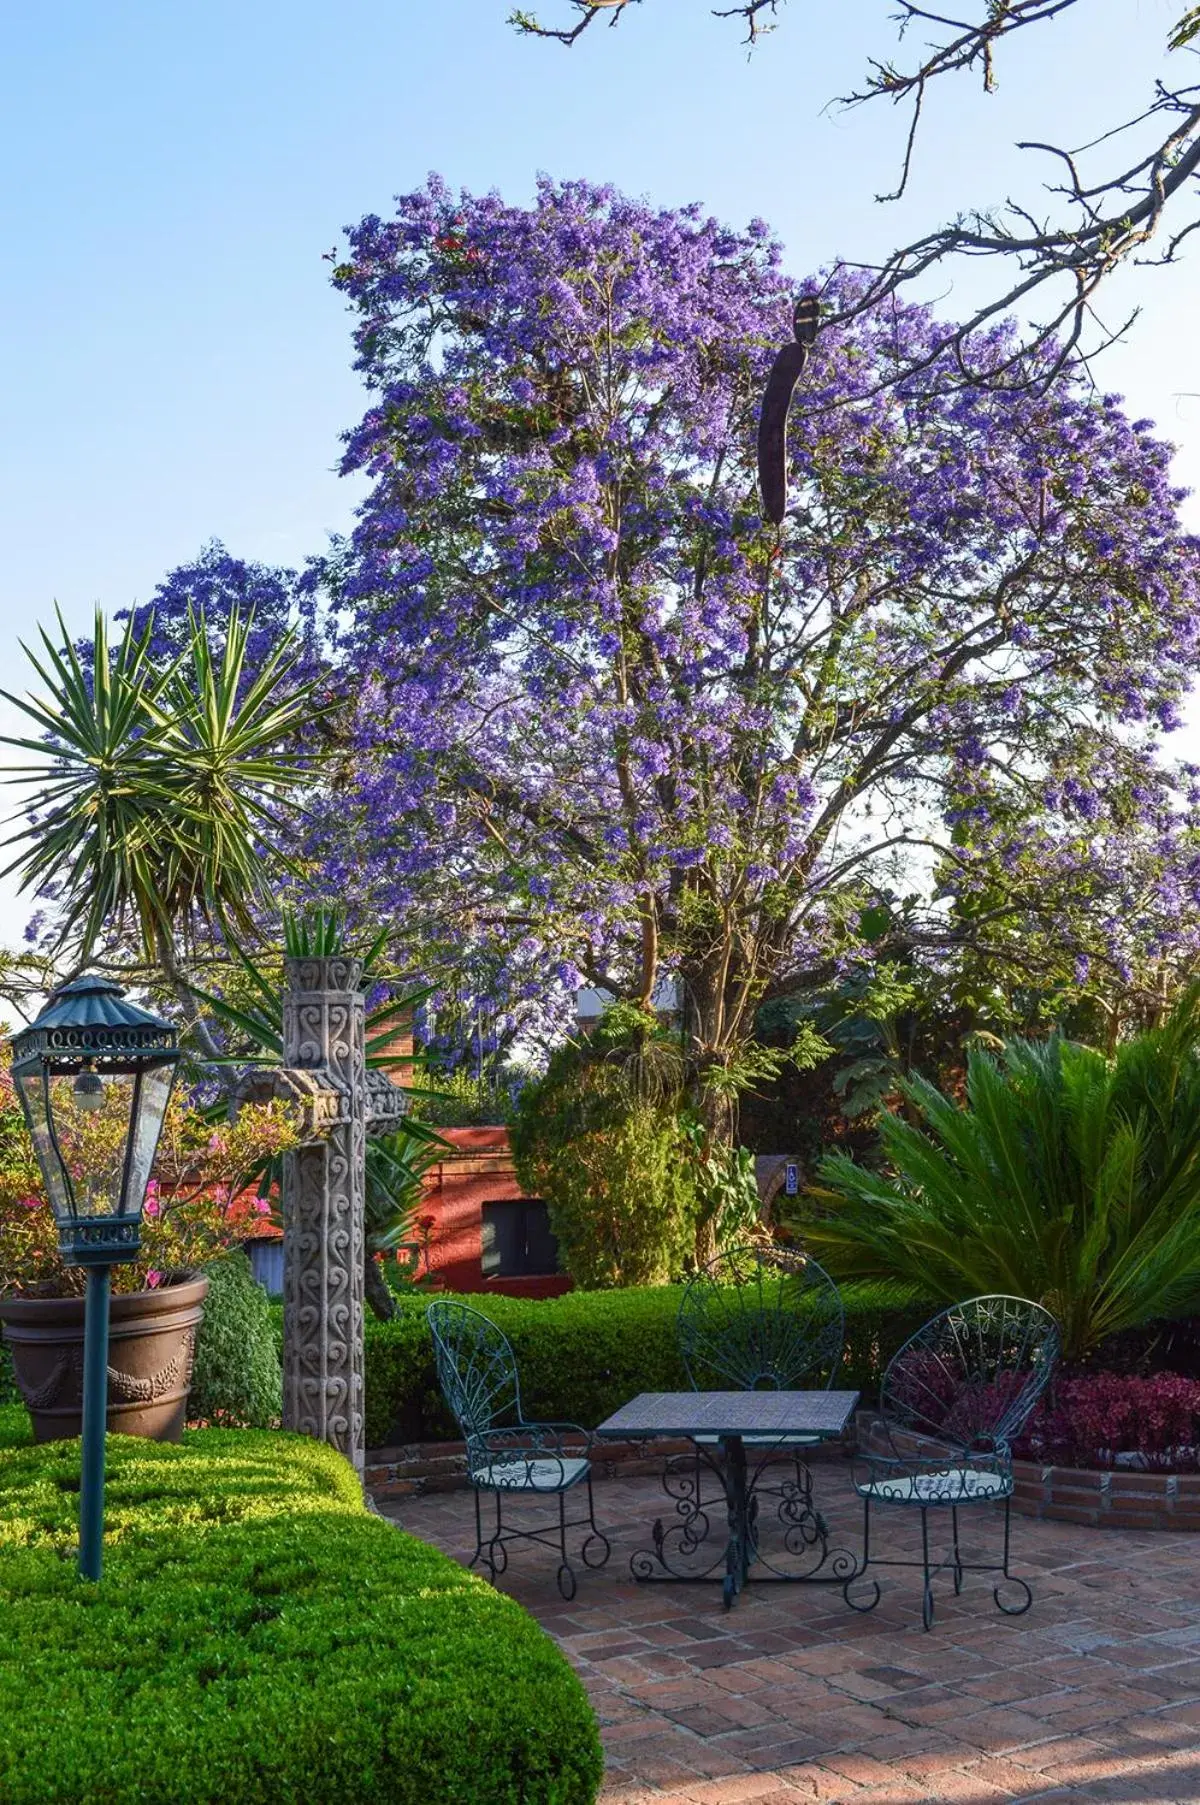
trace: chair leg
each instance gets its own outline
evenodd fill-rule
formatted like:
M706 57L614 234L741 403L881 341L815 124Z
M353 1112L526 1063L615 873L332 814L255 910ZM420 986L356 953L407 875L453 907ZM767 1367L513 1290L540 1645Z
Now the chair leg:
M951 1510L953 1545L953 1563L954 1589L956 1597L961 1593L963 1577L963 1568L960 1551L957 1506L952 1506Z
M927 1632L931 1627L934 1613L934 1606L929 1565L929 1549L927 1509L922 1505L921 1513L923 1583L922 1618L924 1627Z
M559 1490L558 1495L559 1517L560 1563L557 1575L558 1588L563 1598L569 1601L574 1597L576 1590L575 1576L569 1564L566 1545L565 1492Z
M1031 1606L1033 1598L1029 1584L1009 1571L1010 1543L1011 1502L1006 1496L1005 1501L1002 1569L1003 1579L992 1589L995 1605L1006 1615L1017 1616L1024 1614ZM1019 1588L1023 1598L1015 1605L1006 1605L1001 1596L1001 1585Z
M846 1604L852 1609L862 1613L871 1612L878 1604L882 1595L878 1580L871 1580L872 1593L868 1602L858 1603L851 1596L851 1586L865 1576L870 1563L870 1498L863 1496L863 1556L861 1565L848 1577L843 1586L843 1597Z
M608 1539L595 1523L592 1475L589 1467L586 1483L587 1487L589 1534L582 1545L581 1556L585 1564L592 1568L602 1567L607 1561L611 1553L611 1545ZM598 1559L592 1557L590 1551L594 1543L599 1543L603 1550Z
M477 1487L474 1491L475 1527L476 1531L476 1547L468 1566L474 1568L483 1556L483 1543L481 1514L480 1493Z
M497 1575L504 1572L507 1566L507 1556L502 1537L502 1492L498 1488L493 1494L495 1502L495 1524L493 1532L487 1543L485 1555L489 1571L489 1576L494 1583Z

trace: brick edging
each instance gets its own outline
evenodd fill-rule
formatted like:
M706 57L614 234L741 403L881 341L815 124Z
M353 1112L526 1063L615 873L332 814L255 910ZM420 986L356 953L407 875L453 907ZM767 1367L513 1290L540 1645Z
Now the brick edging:
M431 1493L461 1490L467 1487L465 1443L459 1442L435 1442L368 1451L364 1476L365 1489L379 1502ZM594 1444L590 1453L596 1478L624 1477L661 1472L664 1457L688 1452L691 1443L662 1440L648 1444L604 1442ZM568 1455L584 1452L584 1444L564 1441L563 1450Z
M368 1450L364 1478L366 1490L378 1502L467 1488L465 1444L461 1442L434 1442ZM590 1455L596 1479L661 1474L665 1459L691 1452L691 1441L654 1439L648 1441L594 1442ZM807 1460L842 1456L848 1449L839 1441L805 1451ZM583 1453L583 1444L563 1443L565 1453Z
M1123 1468L1100 1472L1052 1466L1020 1460L1014 1462L1015 1486L1012 1501L1013 1509L1033 1517L1114 1529L1200 1531L1200 1475L1142 1472Z

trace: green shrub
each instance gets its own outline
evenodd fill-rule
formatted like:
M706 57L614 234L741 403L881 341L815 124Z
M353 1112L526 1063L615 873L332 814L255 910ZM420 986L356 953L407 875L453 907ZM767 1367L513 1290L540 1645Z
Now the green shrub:
M1045 1044L1010 1042L1001 1063L977 1050L969 1058L965 1109L921 1079L903 1086L921 1126L885 1114L879 1129L892 1178L833 1154L821 1164L824 1189L817 1194L830 1213L807 1224L806 1239L833 1270L848 1276L889 1276L917 1283L941 1302L994 1291L1023 1295L1045 1304L1061 1325L1065 1356L1077 1360L1108 1337L1158 1318L1186 1317L1200 1309L1200 987L1194 987L1164 1026L1123 1043L1111 1059L1092 1049L1056 1038Z
M639 1096L631 1087L625 1065L608 1062L572 1045L556 1052L545 1077L524 1087L510 1132L517 1174L527 1193L545 1200L563 1267L579 1285L594 1288L656 1284L678 1275L694 1252L699 1201L694 1174L693 1149L673 1102Z
M0 1449L22 1446L29 1444L32 1438L31 1422L24 1404L4 1403L0 1405Z
M203 1270L209 1284L197 1346L188 1407L189 1419L227 1427L267 1428L278 1422L282 1407L282 1382L280 1358L268 1296L254 1278L247 1255L235 1251L205 1264Z
M346 1805L375 1799L393 1805L588 1805L600 1784L601 1760L595 1722L581 1685L553 1644L521 1608L435 1550L365 1512L350 1466L318 1443L277 1433L213 1430L190 1433L178 1447L110 1436L105 1575L98 1588L78 1581L72 1559L79 1480L78 1444L64 1443L0 1454L0 1603L6 1629L0 1653L0 1799L13 1805Z
M682 1285L593 1292L575 1291L554 1299L532 1300L495 1295L463 1297L462 1301L488 1315L511 1339L519 1366L524 1409L529 1416L576 1422L590 1429L641 1391L685 1389L688 1381L676 1344L676 1321ZM459 1433L440 1398L425 1315L433 1296L403 1299L392 1322L366 1324L366 1434L370 1446L417 1440L457 1439ZM873 1397L885 1362L931 1313L910 1287L870 1283L845 1286L846 1360L838 1385Z

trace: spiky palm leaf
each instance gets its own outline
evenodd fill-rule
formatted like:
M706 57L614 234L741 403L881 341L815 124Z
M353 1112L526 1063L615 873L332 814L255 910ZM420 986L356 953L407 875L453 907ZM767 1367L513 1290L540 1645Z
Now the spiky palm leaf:
M220 660L213 658L203 615L189 615L187 640L179 654L160 662L151 657L152 617L136 632L131 620L116 651L110 650L104 616L97 610L90 659L81 660L59 615L60 646L41 629L42 656L24 648L43 687L42 696L7 696L42 736L3 739L37 759L15 770L12 779L27 786L29 821L10 839L24 848L5 873L19 872L21 890L54 889L62 906L62 941L77 940L84 958L103 933L134 927L150 959L177 930L186 935L197 918L226 932L252 926L251 904L265 893L263 847L270 846L273 866L289 866L280 833L294 816L295 794L311 777L297 746L301 729L321 711L310 682L297 682L298 641L287 632L253 675L246 676L246 651L252 620L231 610Z
M1094 1050L1057 1039L1043 1045L1011 1042L1001 1063L978 1050L970 1055L965 1109L920 1079L903 1087L921 1126L890 1115L880 1124L885 1156L894 1176L869 1171L842 1154L824 1159L816 1197L830 1212L812 1223L807 1237L816 1252L846 1275L903 1278L939 1302L1001 1291L1042 1301L1059 1319L1067 1355L1077 1357L1117 1330L1200 1309L1200 992L1192 990L1166 1025L1122 1046L1111 1061Z

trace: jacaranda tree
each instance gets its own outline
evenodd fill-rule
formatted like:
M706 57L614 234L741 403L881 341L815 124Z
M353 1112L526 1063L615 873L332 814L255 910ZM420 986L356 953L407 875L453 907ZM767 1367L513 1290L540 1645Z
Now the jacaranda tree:
M357 313L357 358L372 404L347 441L343 469L370 479L357 530L326 561L342 663L354 679L353 749L320 835L340 887L509 978L515 994L583 980L645 1005L668 973L681 985L691 1088L715 1131L741 1073L756 1006L774 989L880 932L880 896L907 893L906 934L990 911L1009 932L1100 834L1119 869L1121 834L1141 835L1142 907L1153 914L1166 876L1196 903L1197 877L1174 856L1181 823L1151 756L1197 665L1197 545L1180 531L1166 445L1080 381L1062 380L1051 393L970 391L940 366L898 386L889 376L937 331L928 312L896 302L819 335L790 428L792 506L780 532L761 524L752 465L758 396L796 295L765 225L730 231L693 208L659 212L605 187L543 181L531 207L451 192L438 179L355 228L334 279ZM1039 868L1045 884L997 901L997 875ZM1100 900L1092 916L1128 934L1129 912Z
M765 225L730 231L692 208L659 212L604 187L543 181L531 207L451 192L436 180L356 227L334 279L357 312L357 357L372 403L347 443L343 469L370 478L358 526L325 567L357 693L353 760L324 829L342 883L456 945L508 964L517 990L582 979L644 1004L669 972L682 986L691 1085L717 1129L761 999L798 971L851 948L886 887L921 892L931 933L979 889L987 905L1004 862L1074 859L1097 818L1116 834L1159 809L1161 869L1173 829L1150 754L1197 664L1197 545L1180 532L1167 448L1109 397L1067 379L1049 395L963 391L952 370L895 385L889 373L936 331L927 312L897 303L820 334L791 424L792 505L781 532L761 525L752 466L757 401L796 294Z

